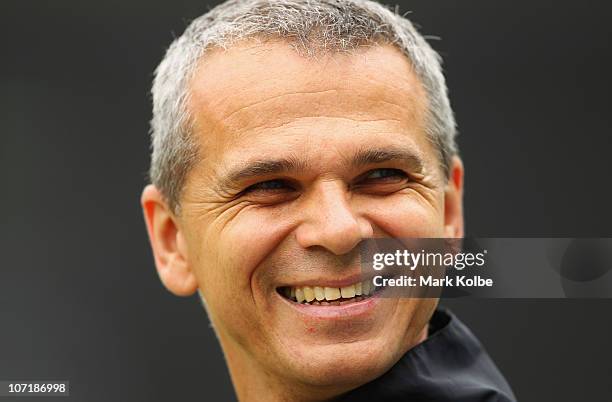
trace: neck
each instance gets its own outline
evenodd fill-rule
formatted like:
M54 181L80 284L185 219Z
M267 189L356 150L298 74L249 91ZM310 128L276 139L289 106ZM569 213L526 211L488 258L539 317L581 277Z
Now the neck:
M332 401L353 389L363 384L359 383L328 386L316 386L293 380L268 370L239 344L230 341L222 343L221 341L231 377L239 402L319 402ZM417 338L417 342L413 343L410 347L420 343L427 338L427 326Z
M316 387L286 378L270 372L250 356L246 356L242 353L234 353L224 348L226 359L237 398L241 402L315 402L333 401L338 396L347 392L354 387Z

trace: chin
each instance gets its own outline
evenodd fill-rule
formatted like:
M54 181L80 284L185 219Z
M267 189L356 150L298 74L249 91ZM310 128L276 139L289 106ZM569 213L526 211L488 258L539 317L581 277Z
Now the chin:
M404 353L399 344L393 347L389 339L371 339L347 343L340 343L324 345L305 345L293 351L292 355L296 355L302 357L297 361L292 358L292 370L297 380L307 385L326 388L343 388L347 390L357 387L378 377L391 368Z

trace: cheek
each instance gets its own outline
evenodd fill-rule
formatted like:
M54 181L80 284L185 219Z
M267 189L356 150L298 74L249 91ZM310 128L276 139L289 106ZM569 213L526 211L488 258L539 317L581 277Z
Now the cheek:
M250 347L264 340L266 330L262 325L261 311L254 301L261 300L261 283L257 283L257 269L265 258L272 253L287 235L291 223L268 210L247 207L228 220L217 220L211 223L199 241L200 258L197 270L199 285L206 300L209 314L217 329L242 344L250 343Z
M374 236L389 236L397 238L435 238L444 236L444 218L443 195L436 194L431 200L419 196L405 195L399 195L395 197L388 197L371 203L367 213L369 219L375 225ZM383 232L377 234L377 229Z
M210 266L212 272L201 273L217 283L224 283L222 287L233 293L237 290L244 292L252 292L252 280L254 272L260 264L277 246L286 236L291 229L291 222L282 214L269 210L261 209L254 207L246 207L234 216L230 221L216 222L212 225L202 243L203 251L203 265L207 265L206 260L211 261Z

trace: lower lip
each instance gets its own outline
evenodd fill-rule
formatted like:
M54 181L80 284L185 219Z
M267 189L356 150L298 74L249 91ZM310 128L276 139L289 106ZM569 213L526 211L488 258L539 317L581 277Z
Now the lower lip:
M291 307L298 311L298 313L315 318L324 319L356 318L366 316L372 313L376 306L380 303L380 299L376 294L363 300L336 306L332 305L325 305L327 306L300 304L291 301L277 294L280 299Z

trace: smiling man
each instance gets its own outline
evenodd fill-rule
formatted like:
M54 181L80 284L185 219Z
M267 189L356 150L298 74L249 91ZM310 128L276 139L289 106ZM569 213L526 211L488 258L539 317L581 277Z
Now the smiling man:
M361 276L358 246L367 238L454 238L463 236L462 196L463 168L455 147L455 125L438 56L406 19L373 2L361 0L250 0L224 2L193 22L171 46L157 70L153 90L151 185L143 191L142 204L159 277L170 291L182 296L199 292L221 344L240 401L405 400L513 401L512 392L476 339L454 316L436 309L437 299L381 298L368 279Z

